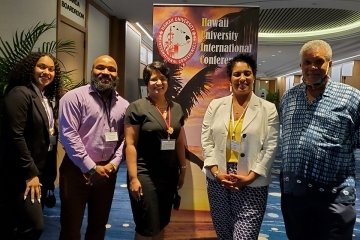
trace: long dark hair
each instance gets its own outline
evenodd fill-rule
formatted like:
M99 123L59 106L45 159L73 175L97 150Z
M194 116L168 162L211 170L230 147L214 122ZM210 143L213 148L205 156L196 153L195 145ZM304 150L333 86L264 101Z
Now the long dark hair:
M5 94L9 92L13 88L17 86L29 86L33 80L34 76L34 69L38 61L41 57L48 56L53 60L55 68L55 73L54 80L50 84L45 87L44 91L44 95L49 99L54 99L54 97L57 101L60 97L61 83L61 70L58 62L56 58L52 55L48 53L38 52L32 52L23 59L16 64L11 72L10 72L8 80L8 85L6 89Z

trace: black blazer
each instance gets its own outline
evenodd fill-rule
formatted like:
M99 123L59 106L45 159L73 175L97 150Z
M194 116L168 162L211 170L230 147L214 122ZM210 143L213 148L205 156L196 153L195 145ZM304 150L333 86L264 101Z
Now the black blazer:
M3 135L2 140L4 140L3 146L1 163L2 170L8 179L20 185L17 186L24 186L25 180L35 176L39 177L42 184L48 186L52 186L56 177L56 145L52 151L48 152L49 142L49 125L47 115L41 101L32 86L17 86L10 90L5 97L3 129Z

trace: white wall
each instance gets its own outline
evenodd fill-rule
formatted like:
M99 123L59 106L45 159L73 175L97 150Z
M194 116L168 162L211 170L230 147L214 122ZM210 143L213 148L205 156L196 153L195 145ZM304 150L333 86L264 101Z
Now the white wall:
M346 62L342 64L341 72L341 76L353 76L354 62L355 61L349 61L351 62Z
M285 91L293 87L294 85L294 75L290 76L287 76L286 79L286 86Z
M28 31L30 28L35 26L38 22L45 23L50 23L56 19L57 0L33 0L29 1L19 0L1 0L0 15L0 37L5 41L11 41L16 31L19 33L24 30ZM39 43L56 40L56 29L52 29L45 33L42 38L39 39Z
M109 27L110 21L108 17L103 14L90 4L88 14L88 31L87 44L88 42L87 49L87 66L85 72L87 82L90 82L90 73L92 66L93 61L97 56L105 54L109 54Z
M128 22L126 22L126 29L125 52L125 83L124 96L127 100L131 102L139 99L139 84L138 84L140 60L141 35L136 29L135 27Z
M341 66L343 65L333 65L331 68L331 80L335 82L341 82Z

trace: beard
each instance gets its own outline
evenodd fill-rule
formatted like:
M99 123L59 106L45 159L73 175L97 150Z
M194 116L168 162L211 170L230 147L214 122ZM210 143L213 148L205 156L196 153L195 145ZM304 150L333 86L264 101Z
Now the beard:
M110 76L102 76L100 75L96 76L92 75L91 79L91 83L95 88L97 91L101 92L105 92L109 91L114 90L116 86L116 82L117 78L115 79L114 79ZM107 80L110 82L106 83L103 83L102 80Z

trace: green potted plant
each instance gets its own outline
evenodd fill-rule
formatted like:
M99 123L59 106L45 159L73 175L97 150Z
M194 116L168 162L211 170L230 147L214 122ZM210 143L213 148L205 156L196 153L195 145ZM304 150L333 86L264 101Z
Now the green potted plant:
M269 91L266 97L266 100L275 104L277 108L278 106L280 98L279 95L279 90L275 91L276 92Z

